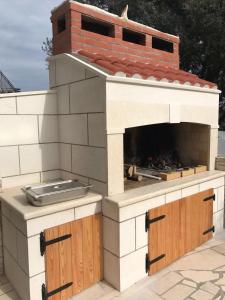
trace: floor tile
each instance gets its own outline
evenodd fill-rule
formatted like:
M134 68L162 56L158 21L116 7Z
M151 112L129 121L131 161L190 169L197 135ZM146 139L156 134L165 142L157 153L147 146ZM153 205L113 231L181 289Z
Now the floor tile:
M201 290L196 291L193 295L192 293L191 297L194 299L197 300L212 300L214 296L211 294Z
M215 280L219 278L219 274L216 274L210 271L203 271L187 270L188 271L183 271L182 270L181 275L186 278L191 279L196 282L198 283L212 281L210 280Z
M200 289L210 293L214 295L214 296L218 293L219 289L220 288L213 283L211 282L207 282L203 284L200 288Z
M183 300L189 296L189 295L195 291L195 289L194 288L179 284L180 285L177 285L171 289L165 294L163 296L164 299L167 300Z
M183 278L178 274L174 272L171 272L160 279L156 281L150 285L150 288L155 292L160 295L164 293L176 284L180 282Z

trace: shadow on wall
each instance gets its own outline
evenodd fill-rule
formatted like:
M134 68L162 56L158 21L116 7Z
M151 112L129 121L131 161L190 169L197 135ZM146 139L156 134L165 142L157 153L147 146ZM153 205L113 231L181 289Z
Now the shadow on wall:
M225 156L225 131L219 131L218 138L218 155L221 156Z

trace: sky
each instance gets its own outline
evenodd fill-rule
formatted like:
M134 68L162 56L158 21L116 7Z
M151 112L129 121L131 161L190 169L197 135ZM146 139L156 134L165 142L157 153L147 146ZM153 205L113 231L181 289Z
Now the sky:
M45 39L52 36L50 19L51 11L54 7L60 4L64 0L44 0L40 1L30 0L0 0L0 69L8 78L16 88L19 88L23 91L32 91L48 89L48 71L46 67L45 56L41 49L42 44Z

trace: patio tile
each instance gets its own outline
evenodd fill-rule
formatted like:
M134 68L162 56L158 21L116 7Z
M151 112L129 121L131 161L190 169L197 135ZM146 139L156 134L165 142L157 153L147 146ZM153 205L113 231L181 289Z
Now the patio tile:
M212 250L213 250L222 254L225 254L225 244L222 244L217 246L212 248Z
M214 295L216 295L218 293L219 289L220 288L213 283L211 282L207 282L203 284L200 288L200 289L210 293Z
M201 290L199 290L190 296L192 297L192 298L196 300L212 300L214 296L213 295Z
M183 284L188 285L188 286L196 288L197 286L197 284L195 282L187 280L183 280L182 283Z
M195 289L184 285L178 284L180 285L177 285L171 289L165 294L163 296L164 299L167 300L175 300L173 299L179 300L183 300L189 296L189 295L195 291Z
M154 291L155 292L160 295L164 293L179 282L183 279L180 275L174 272L170 272L172 273L169 273L160 279L156 281L151 285L150 284L150 289Z
M223 277L219 279L219 280L215 282L215 284L220 285L225 285L225 275L223 275Z
M189 270L187 271L182 271L181 273L183 277L191 279L196 282L198 283L212 281L210 280L215 280L219 278L219 274L215 274L210 271L195 271Z
M222 266L224 266L225 262L225 256L222 255L210 249L207 249L200 252L194 253L191 255L183 257L172 265L171 266L171 270L175 271L178 270L188 270L192 269L193 270L213 270Z

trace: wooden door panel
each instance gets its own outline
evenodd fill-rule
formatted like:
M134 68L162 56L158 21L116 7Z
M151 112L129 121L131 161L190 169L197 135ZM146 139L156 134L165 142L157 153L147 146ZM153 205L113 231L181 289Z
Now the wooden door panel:
M93 230L92 232L93 224L93 218L87 217L82 220L83 228L83 257L85 257L84 262L83 260L84 272L84 288L85 288L89 287L94 280L93 271Z
M73 295L75 295L79 293L84 289L83 262L84 261L83 254L83 234L82 219L76 221L71 223L72 233L72 251L73 271Z
M182 199L150 210L148 214L150 220L154 219L165 214L165 218L154 223L150 224L149 233L149 245L148 254L150 261L151 261L163 254L166 256L150 266L149 274L153 274L185 254L201 245L203 243L212 238L212 231L206 234L202 234L213 226L213 200L211 197L213 194L213 189L211 189ZM209 198L206 202L203 200Z
M72 239L70 238L64 241L60 242L59 241L59 246L60 266L60 286L63 286L71 282L73 282L72 273ZM69 234L71 234L71 223L67 223L60 226L59 227L59 236L63 236ZM71 297L73 295L72 290L73 292L72 285L64 290L61 291L61 299L67 299Z
M166 221L167 215L166 208L165 206L161 206L156 208L149 211L148 215L149 219L153 220L154 219L160 216L161 216L165 215L166 217L165 218L154 223L150 225L149 232L149 240L148 244L149 250L148 249L149 255L149 257L150 261L151 261L164 254L165 254L167 241L166 240ZM149 273L149 274L153 274L161 269L166 266L166 257L162 258L162 259L150 266Z
M84 289L89 287L94 283L102 279L102 219L102 215L98 214L52 228L45 231L45 237L47 241L66 235L71 235L71 237L69 238L47 246L45 255L46 271L46 280L48 293L49 292L53 291L73 281L73 285L66 288L53 296L50 297L51 300L67 300L72 296L77 294Z
M98 282L99 280L103 280L103 244L102 233L103 235L102 228L102 219L101 215L94 215L93 218L93 263L94 261L93 269L94 267L93 272L94 272L93 277L94 282Z
M59 244L57 243L51 246L46 248L45 261L45 266L47 271L46 274L46 282L48 289L49 292L52 291L61 286L60 283L60 275L59 277L60 271L60 261L59 248ZM45 236L46 240L51 240L59 237L59 234L58 227L56 227L45 231ZM59 293L51 297L51 300L61 300L61 293Z

